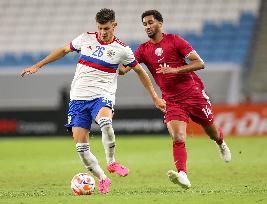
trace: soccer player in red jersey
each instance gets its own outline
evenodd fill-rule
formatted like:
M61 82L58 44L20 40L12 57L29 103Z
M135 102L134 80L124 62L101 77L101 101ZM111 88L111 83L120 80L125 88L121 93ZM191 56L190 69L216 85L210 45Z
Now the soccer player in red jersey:
M178 35L174 34L166 34L162 32L163 20L162 15L156 10L147 10L142 15L142 22L145 30L150 40L140 45L134 54L139 63L144 63L151 73L155 81L160 88L163 98L166 102L166 111L164 116L164 120L166 124L173 141L173 156L177 171L170 170L167 174L170 180L174 183L186 188L192 187L187 175L187 170L186 166L187 156L186 148L185 144L186 140L186 129L190 118L195 122L201 125L210 138L215 141L219 148L223 160L228 163L231 159L231 153L224 140L222 131L215 126L214 121L214 116L212 112L212 107L208 97L204 90L204 86L200 78L193 72L199 70L204 69L204 62L190 44ZM119 73L123 74L130 70L130 68L121 68ZM184 60L187 58L189 63Z

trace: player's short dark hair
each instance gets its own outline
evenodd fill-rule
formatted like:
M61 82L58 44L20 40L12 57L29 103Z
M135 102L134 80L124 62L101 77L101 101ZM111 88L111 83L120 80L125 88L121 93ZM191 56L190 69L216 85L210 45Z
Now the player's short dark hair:
M146 11L142 14L141 19L143 22L143 18L147 16L153 15L153 16L157 21L162 22L163 22L163 18L160 12L156 10L148 10Z
M95 18L96 22L101 23L99 24L104 24L108 22L112 22L115 21L115 12L111 9L104 8L102 9L97 13Z

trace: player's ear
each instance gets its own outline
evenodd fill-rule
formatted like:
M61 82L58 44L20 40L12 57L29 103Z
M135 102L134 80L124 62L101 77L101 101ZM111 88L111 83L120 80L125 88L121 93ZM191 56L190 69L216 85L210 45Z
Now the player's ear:
M160 28L164 27L163 26L163 22L159 22Z
M114 21L113 23L113 27L114 29L117 25L117 22Z

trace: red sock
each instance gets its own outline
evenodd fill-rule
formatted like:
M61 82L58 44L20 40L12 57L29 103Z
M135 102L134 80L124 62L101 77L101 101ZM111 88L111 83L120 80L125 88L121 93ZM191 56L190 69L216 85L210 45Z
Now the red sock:
M219 128L219 139L214 141L219 145L221 145L223 143L223 139L224 139L223 133L221 128Z
M173 142L173 156L176 167L176 169L179 171L177 172L182 171L186 172L186 168L187 154L185 144L184 142Z

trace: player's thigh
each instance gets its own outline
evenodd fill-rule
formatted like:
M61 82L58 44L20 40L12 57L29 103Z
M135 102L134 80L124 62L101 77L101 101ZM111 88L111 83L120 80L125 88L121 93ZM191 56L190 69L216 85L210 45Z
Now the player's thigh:
M96 121L100 121L98 120L103 117L107 117L111 119L112 119L113 115L113 113L112 109L109 108L111 107L107 107L105 106L101 108L98 113L96 117Z
M212 105L207 101L204 99L199 99L199 102L195 104L189 104L187 108L190 115L191 120L199 124L203 127L207 127L211 126L214 122L214 117L212 109Z
M167 123L167 127L170 134L173 140L173 141L184 142L186 141L186 133L187 123L183 121L176 120L172 120L168 122Z
M74 140L75 143L87 143L89 142L89 138L88 136L89 134L89 130L85 128L77 127L72 127L72 133Z
M69 105L68 118L68 122L65 126L68 130L72 132L72 129L75 127L83 128L89 130L90 130L92 121L92 117L89 110L90 110L90 101L86 101L72 100Z
M188 111L184 108L183 104L172 102L167 101L166 111L164 115L164 122L167 123L170 121L183 121L187 123L189 122L189 115Z
M100 118L104 117L108 117L108 118L112 119L113 115L113 105L112 101L106 98L102 97L100 98L98 98L97 101L92 108L92 114L91 112L93 119L97 122L98 122Z

